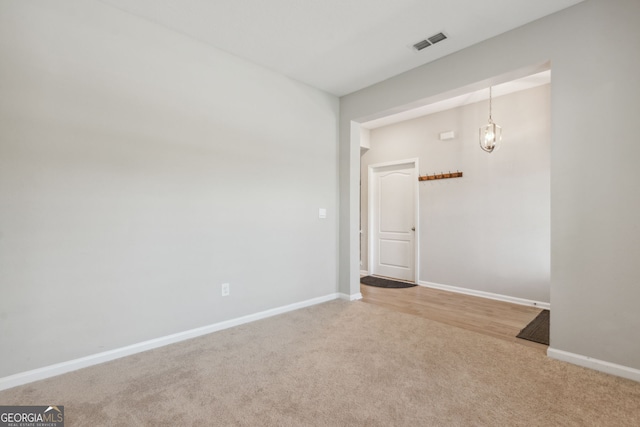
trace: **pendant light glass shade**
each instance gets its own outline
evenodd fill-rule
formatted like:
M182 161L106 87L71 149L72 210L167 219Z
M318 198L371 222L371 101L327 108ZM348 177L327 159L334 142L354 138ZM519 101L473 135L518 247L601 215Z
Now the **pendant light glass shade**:
M492 117L492 89L490 86L489 103L489 115L488 124L480 128L479 133L479 139L480 147L486 152L490 153L499 148L502 137L502 128L493 122Z
M483 150L490 153L499 148L499 144L502 138L502 131L501 127L496 124L489 118L489 123L486 125L480 128L480 145Z

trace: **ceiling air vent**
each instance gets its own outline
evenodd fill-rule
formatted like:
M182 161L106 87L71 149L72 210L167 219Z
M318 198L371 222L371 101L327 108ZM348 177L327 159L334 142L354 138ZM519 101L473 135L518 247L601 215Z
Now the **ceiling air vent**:
M446 35L444 33L440 32L421 41L413 45L413 47L416 51L420 51L430 46L443 40L447 39Z
M427 40L423 40L413 45L413 48L418 51L430 46L432 44Z
M434 44L446 39L447 37L441 32L439 33L434 35L428 38L428 41Z

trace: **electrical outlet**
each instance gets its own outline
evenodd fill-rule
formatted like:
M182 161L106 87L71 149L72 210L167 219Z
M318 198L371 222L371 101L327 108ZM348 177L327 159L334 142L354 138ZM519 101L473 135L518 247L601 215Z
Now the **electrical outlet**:
M230 287L229 283L223 283L221 287L221 295L224 296L228 296L230 292Z

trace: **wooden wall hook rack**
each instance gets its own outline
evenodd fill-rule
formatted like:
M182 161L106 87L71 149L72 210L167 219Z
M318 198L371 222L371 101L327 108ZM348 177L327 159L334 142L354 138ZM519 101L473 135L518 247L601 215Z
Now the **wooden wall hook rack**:
M463 172L457 171L452 173L452 172L436 174L421 176L418 177L419 181L423 181L436 180L443 179L456 178L463 177Z

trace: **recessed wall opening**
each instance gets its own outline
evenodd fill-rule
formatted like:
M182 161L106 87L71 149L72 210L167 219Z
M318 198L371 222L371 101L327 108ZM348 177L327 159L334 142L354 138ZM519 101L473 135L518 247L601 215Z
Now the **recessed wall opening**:
M465 173L461 179L424 181L419 183L418 217L416 227L419 233L418 285L448 287L510 298L515 302L540 306L550 306L550 68L549 63L490 79L419 102L369 117L354 125L358 131L351 134L360 140L361 163L360 234L360 274L367 274L371 269L371 250L377 246L371 240L368 166L410 158L419 158L419 176L461 171ZM494 153L483 152L478 143L478 129L487 122L489 86L493 86L493 117L503 128L503 147Z

